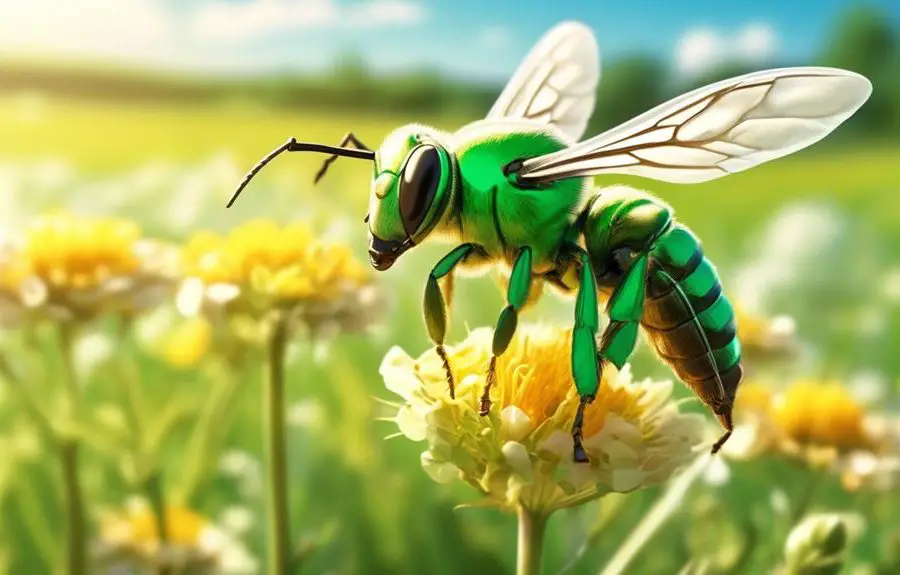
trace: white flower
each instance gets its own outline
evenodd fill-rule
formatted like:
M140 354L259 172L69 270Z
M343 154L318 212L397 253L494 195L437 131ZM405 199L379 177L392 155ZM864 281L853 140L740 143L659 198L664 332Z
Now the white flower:
M499 358L492 396L494 404L490 417L477 414L492 346L490 329L474 330L463 343L447 350L457 383L455 401L449 398L442 361L433 350L414 360L397 347L387 352L380 369L387 388L402 399L394 419L401 433L413 441L427 441L428 445L420 458L424 469L432 478L441 483L462 479L482 491L492 505L508 509L522 505L532 510L545 512L582 503L610 492L625 492L663 482L694 457L694 450L705 440L703 420L699 416L681 413L671 398L672 382L634 381L627 366L619 374L611 367L606 371L597 397L585 412L584 445L592 458L589 464L573 463L570 429L578 400L570 372L570 331L521 325L508 350Z

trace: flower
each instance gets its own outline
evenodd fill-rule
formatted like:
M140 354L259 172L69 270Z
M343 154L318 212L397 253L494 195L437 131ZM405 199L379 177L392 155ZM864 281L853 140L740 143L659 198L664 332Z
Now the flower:
M165 515L167 542L165 546L160 545L157 520L146 500L135 498L127 503L124 509L106 512L100 522L100 547L102 558L120 561L130 558L145 567L157 567L163 565L213 569L217 573L252 573L256 571L255 560L243 544L228 532L197 512L183 507L171 506L166 508Z
M116 312L133 314L158 304L167 296L174 284L172 250L160 243L143 238L139 227L132 221L113 218L92 218L60 213L37 218L25 229L21 238L8 240L0 249L0 307L7 325L17 323L30 314L58 320L89 319L105 313Z
M769 317L759 314L751 313L747 308L735 304L735 321L741 345L742 353L746 361L755 362L788 357L795 355L799 350L799 344L796 337L796 324L792 317L785 315Z
M196 366L209 350L212 338L212 326L206 318L200 317L191 317L183 320L161 341L159 352L166 362L172 366L185 368Z
M814 467L831 470L839 475L847 489L854 490L864 486L895 486L900 476L900 423L888 417L871 413L851 395L846 386L834 381L797 380L779 391L751 380L738 389L735 406L736 429L733 437L723 450L726 456L741 459L755 458L768 453L800 460Z
M224 236L206 232L197 233L183 247L181 261L185 279L176 302L180 311L189 316L202 312L214 316L223 315L231 320L232 327L251 338L254 325L274 311L287 312L293 320L292 324L304 327L318 335L329 335L336 331L355 331L368 327L379 301L366 268L353 257L345 245L319 241L307 225L293 224L281 227L266 220L255 220L242 225Z
M570 429L578 403L570 368L571 331L541 326L521 326L506 352L498 360L491 415L479 417L479 403L491 350L491 329L476 329L460 344L447 349L457 383L456 399L450 399L441 360L432 349L415 360L396 346L388 352L380 368L387 387L402 399L393 418L403 435L414 441L427 441L428 447L421 455L423 469L439 483L459 478L478 488L487 498L487 504L506 509L521 507L546 512L575 505L611 492L627 492L664 481L694 456L694 450L704 438L705 427L700 416L681 413L670 398L672 382L633 381L629 367L617 373L612 366L605 371L597 399L585 409L584 444L592 459L589 464L573 463Z
M856 538L864 527L865 521L861 516L850 514L821 513L808 516L791 531L785 543L786 573L795 574L808 574L841 573L850 540Z

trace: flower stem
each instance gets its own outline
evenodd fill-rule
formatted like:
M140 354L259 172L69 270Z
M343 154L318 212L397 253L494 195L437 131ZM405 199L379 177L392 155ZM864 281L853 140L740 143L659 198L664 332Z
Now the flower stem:
M269 483L267 496L268 528L268 571L270 575L284 575L288 572L289 550L289 537L285 424L284 387L284 367L287 342L287 329L286 322L279 318L274 323L268 344L263 421L264 420Z
M78 471L78 444L71 441L64 441L60 446L60 458L63 475L67 526L67 538L66 543L67 559L67 566L66 571L68 575L87 575L86 539L84 525L85 519L83 499Z
M63 438L59 445L59 453L63 476L67 526L66 535L66 571L68 575L87 575L87 547L85 525L85 511L83 493L78 473L79 449L78 441L71 438ZM66 416L71 424L77 415L80 398L80 391L77 380L73 356L73 331L72 326L64 324L60 326L59 339L63 376L65 380Z
M157 573L160 575L169 575L172 571L170 566L166 564L166 556L165 551L167 548L169 539L168 532L168 526L166 514L166 503L164 494L161 474L157 472L150 476L146 481L144 485L144 489L152 510L155 520L160 553L157 556Z
M231 369L226 369L210 393L209 399L204 405L198 417L197 423L189 439L186 452L188 456L181 485L176 497L185 503L190 503L208 477L211 464L220 453L222 444L229 428L229 422L243 377Z
M547 519L546 515L532 511L521 505L517 508L518 528L517 575L540 575L543 546L543 541Z

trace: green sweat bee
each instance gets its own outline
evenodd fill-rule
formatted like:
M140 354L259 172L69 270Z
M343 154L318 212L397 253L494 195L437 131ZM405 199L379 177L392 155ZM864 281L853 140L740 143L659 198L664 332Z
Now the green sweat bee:
M269 154L246 175L228 205L263 166L280 153L307 151L330 154L316 177L317 182L339 155L374 162L367 221L371 266L386 271L403 253L429 238L442 237L457 245L431 269L424 291L424 315L428 333L444 363L450 396L454 395L453 375L444 347L449 299L445 287L455 270L499 266L506 279L507 304L498 317L480 413L489 414L496 361L511 341L522 309L546 285L576 297L570 368L581 400L572 428L574 460L588 461L581 439L584 408L595 399L603 371L609 363L620 369L632 353L641 329L658 355L715 414L725 431L712 450L718 451L731 434L734 397L743 375L733 307L725 296L715 267L705 256L697 236L675 219L672 208L648 193L624 186L593 189L591 175L628 174L685 185L715 179L800 150L823 138L862 106L873 89L865 77L840 69L809 67L774 69L735 77L686 93L600 135L579 142L592 113L600 75L599 49L591 31L580 23L566 22L551 29L526 57L485 118L449 134L415 123L392 131L377 150L370 149L349 132L337 147L291 140ZM601 333L598 308L603 302L608 320Z

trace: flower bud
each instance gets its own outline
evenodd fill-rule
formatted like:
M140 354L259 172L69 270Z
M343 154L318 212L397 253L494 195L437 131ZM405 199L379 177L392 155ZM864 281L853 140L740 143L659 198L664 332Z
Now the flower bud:
M839 573L843 564L843 553L847 547L848 532L845 520L837 514L817 514L808 517L793 529L787 538L785 549L788 573L792 575L822 575Z

